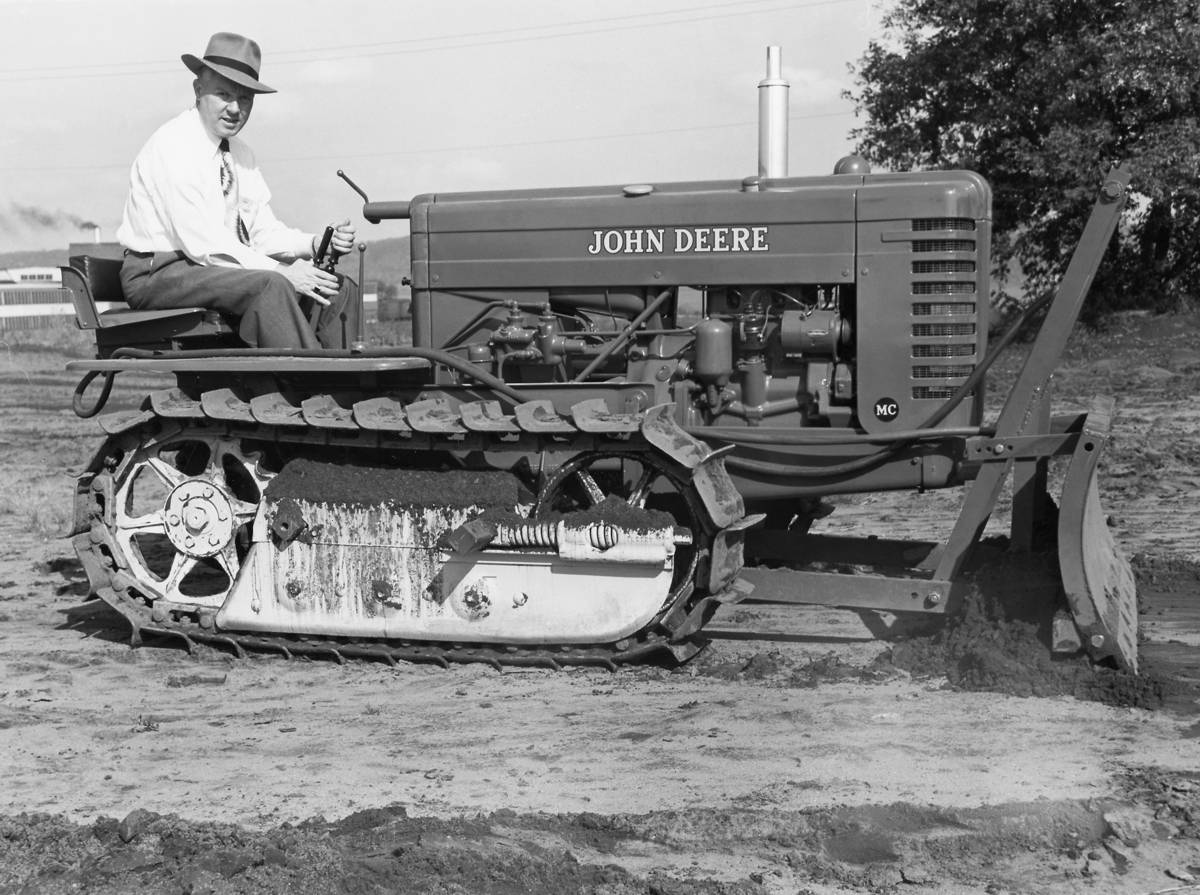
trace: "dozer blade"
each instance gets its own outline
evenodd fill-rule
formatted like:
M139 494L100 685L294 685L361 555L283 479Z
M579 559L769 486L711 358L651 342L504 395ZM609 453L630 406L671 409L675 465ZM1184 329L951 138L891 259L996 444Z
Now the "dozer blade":
M1102 449L1107 440L1113 407L1112 398L1098 398L1093 403L1068 469L1059 508L1058 541L1060 570L1067 600L1084 647L1095 661L1110 658L1122 669L1137 672L1137 595L1132 569L1116 545L1107 525L1107 517L1101 506L1095 474Z

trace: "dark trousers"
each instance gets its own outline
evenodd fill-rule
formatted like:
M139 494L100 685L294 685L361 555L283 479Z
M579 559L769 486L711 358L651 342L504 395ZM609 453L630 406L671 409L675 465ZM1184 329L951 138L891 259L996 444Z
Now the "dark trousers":
M357 337L359 309L358 286L349 277L339 276L340 288L328 307L322 307L314 327L310 322L314 302L308 298L300 298L289 281L279 272L198 265L179 252L139 253L126 252L120 278L130 307L147 310L189 307L211 308L236 317L239 337L251 347L289 349L347 348Z

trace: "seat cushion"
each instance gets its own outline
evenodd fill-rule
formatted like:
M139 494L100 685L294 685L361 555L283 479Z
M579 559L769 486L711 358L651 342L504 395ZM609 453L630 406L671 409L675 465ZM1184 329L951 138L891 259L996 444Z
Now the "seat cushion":
M150 310L136 310L125 307L109 310L99 315L99 325L103 328L126 325L132 325L152 321L158 321L192 317L198 322L207 318L211 313L202 308L189 308ZM214 315L219 323L219 315Z

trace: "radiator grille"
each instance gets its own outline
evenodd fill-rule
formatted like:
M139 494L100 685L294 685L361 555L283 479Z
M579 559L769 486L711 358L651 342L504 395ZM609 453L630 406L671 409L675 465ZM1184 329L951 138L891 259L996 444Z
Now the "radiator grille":
M976 325L973 321L969 323L922 323L914 324L912 328L912 336L919 338L942 337L973 337L976 333Z
M953 396L958 387L951 386L917 386L912 388L912 398L919 400L946 400Z
M971 239L931 239L929 240L914 240L912 244L914 253L955 252L975 252L975 241Z
M912 375L914 379L937 379L964 378L970 375L974 369L974 364L959 364L957 365L915 365L912 369Z
M972 218L959 217L911 218L911 256L907 261L911 270L911 295L925 298L912 300L909 309L911 334L909 380L912 400L945 402L974 373L980 353L980 304L975 298L980 289L976 275L981 265L986 267L986 241L981 247L977 240L981 226ZM934 254L956 255L960 257L919 257Z
M974 282L913 282L912 287L912 294L917 295L946 294L972 294L976 291Z
M974 231L976 227L975 220L968 218L923 218L912 220L912 231L919 232L937 230L955 230Z
M954 343L950 344L912 344L912 358L939 358L973 356L976 350L974 343Z
M913 260L912 265L912 273L917 274L964 273L975 273L977 264L972 260Z
M958 316L975 315L977 306L972 302L917 302L912 305L912 316Z

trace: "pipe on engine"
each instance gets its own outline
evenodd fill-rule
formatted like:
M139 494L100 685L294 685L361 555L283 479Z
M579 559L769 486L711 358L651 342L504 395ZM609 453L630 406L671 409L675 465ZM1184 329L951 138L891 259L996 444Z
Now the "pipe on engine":
M767 75L758 85L759 97L759 178L782 178L788 175L788 122L789 84L782 76L782 58L781 47L770 45L767 49Z

